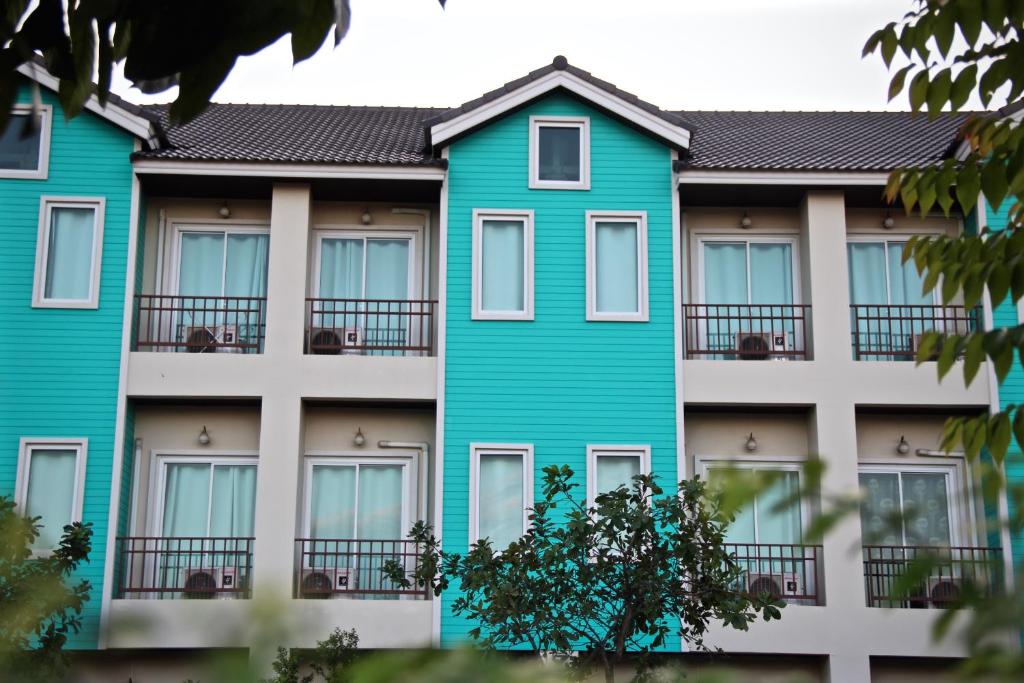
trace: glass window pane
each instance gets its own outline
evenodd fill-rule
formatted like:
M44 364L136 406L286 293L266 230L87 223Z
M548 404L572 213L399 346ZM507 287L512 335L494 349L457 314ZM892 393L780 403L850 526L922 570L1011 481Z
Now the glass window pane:
M265 297L266 289L267 264L269 235L264 234L230 234L227 238L226 270L224 288L224 296L250 297Z
M947 478L944 474L907 472L902 474L903 511L907 546L950 546L950 526Z
M609 492L623 485L632 488L633 478L641 473L641 457L636 455L600 455L595 458L596 464L596 494Z
M735 514L735 518L726 530L725 540L729 543L756 543L754 504L747 504ZM728 485L731 477L743 477L750 474L736 468L720 467L709 468L707 477L709 489L725 490L721 488Z
M523 534L524 507L523 474L523 459L521 455L507 454L481 455L479 466L478 511L479 538L488 538L495 549L503 549Z
M218 232L186 232L181 234L181 245L178 292L181 296L223 296L223 278L225 239L225 234Z
M359 470L359 499L357 539L377 539L398 540L403 538L402 527L403 465L360 465Z
M932 294L926 294L922 292L924 279L918 272L913 260L902 264L902 253L906 243L902 242L894 242L887 245L889 266L891 304L923 305L932 305L934 301Z
M77 457L77 451L69 449L35 449L29 453L29 478L24 510L27 517L42 517L39 521L41 527L34 548L53 548L57 546L65 525L70 524L72 519L72 507L76 484L75 472Z
M310 534L312 538L353 539L355 535L356 474L356 466L324 466L318 465L313 467L310 512Z
M409 258L410 242L406 239L395 239L391 240L369 239L366 246L366 299L392 299L405 300L409 295Z
M210 487L211 465L206 463L174 463L166 465L166 480L164 494L163 535L171 537L194 536L204 537L208 534L208 518L210 498Z
M783 243L750 243L750 304L793 304L792 245Z
M866 544L889 545L902 545L902 535L900 525L899 475L895 473L859 473L859 482L862 496L861 511L862 535Z
M596 271L595 275L596 295L596 311L602 313L639 313L638 270L638 224L631 222L599 222L595 226Z
M83 207L52 207L50 214L50 219L44 292L44 298L63 300L89 300L92 289L95 222L95 209Z
M851 304L870 304L883 305L888 304L885 253L885 243L848 243L850 292Z
M748 304L748 296L746 243L716 243L704 243L704 299L706 304Z
M10 119L6 129L0 132L0 169L30 171L38 169L41 143L41 126L29 126L30 114L14 114Z
M249 537L253 536L256 483L256 465L216 465L214 469L210 519L210 535L216 537Z
M758 496L756 501L757 513L757 542L771 544L800 544L802 535L801 522L799 473L791 471L775 472L778 479Z
M360 239L332 239L321 240L320 288L320 298L363 299L364 240Z
M524 221L484 220L482 225L481 298L481 308L486 311L524 311L524 253L525 225Z
M576 127L565 127L539 126L538 136L539 158L538 178L542 180L567 181L579 182L581 178L581 169L580 165L581 153L581 129Z

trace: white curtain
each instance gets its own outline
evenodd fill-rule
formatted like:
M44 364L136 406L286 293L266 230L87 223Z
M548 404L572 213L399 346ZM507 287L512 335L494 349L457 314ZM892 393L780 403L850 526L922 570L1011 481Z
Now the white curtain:
M212 465L208 463L171 463L166 466L166 480L164 498L163 535L171 537L203 536L249 537L253 533L256 469L255 465Z
M481 294L482 309L486 311L524 311L524 254L525 224L521 221L507 221L485 220L482 227Z
M366 245L366 299L407 299L409 295L409 239L368 239Z
M720 304L748 304L747 264L746 243L709 242L704 244L704 303L711 305Z
M922 293L923 285L923 278L918 272L913 260L902 263L902 255L905 243L889 243L887 246L889 265L890 296L892 304L923 305L931 305L935 302L931 293L926 294Z
M313 466L310 506L310 533L312 538L400 540L403 536L402 524L403 482L403 465L375 464L347 465L317 465Z
M800 544L802 540L799 477L799 473L792 471L784 471L773 473L777 478L770 487L756 497L758 543L777 544Z
M639 311L638 270L638 227L636 223L618 222L597 222L595 226L596 274L596 311L603 313L635 313Z
M88 300L91 292L96 213L94 208L68 207L55 207L51 210L44 292L44 297L50 299L77 300Z
M850 292L851 304L869 304L884 305L888 304L888 293L886 273L885 243L852 242L848 244Z
M256 465L218 465L214 467L209 521L210 535L238 538L251 537L253 533L256 483Z
M221 296L223 292L225 235L219 232L184 232L181 236L181 251L179 261L179 277L178 294L182 296Z
M750 304L793 304L792 246L786 243L750 243Z
M523 534L524 530L523 525L525 502L523 487L523 459L521 455L507 454L480 455L478 482L478 525L480 538L489 538L493 548L503 549Z
M223 296L254 297L265 297L268 250L268 234L230 234L227 239L226 269Z
M609 492L623 485L632 489L633 477L639 475L641 471L640 462L640 457L628 455L616 456L608 455L596 456L596 470L595 477L597 494Z
M363 298L364 243L362 239L339 239L332 238L321 240L320 296L324 298L355 299Z
M357 470L356 466L324 466L318 465L313 467L310 518L310 534L312 538L350 539L355 537L355 511Z
M359 465L359 507L357 517L357 537L362 540L371 539L397 540L403 537L402 529L403 465Z
M71 523L73 498L75 493L76 481L75 475L77 456L76 450L38 449L30 452L29 477L25 507L25 515L29 517L40 517L40 532L34 544L36 549L51 549L57 546L62 535L64 526Z

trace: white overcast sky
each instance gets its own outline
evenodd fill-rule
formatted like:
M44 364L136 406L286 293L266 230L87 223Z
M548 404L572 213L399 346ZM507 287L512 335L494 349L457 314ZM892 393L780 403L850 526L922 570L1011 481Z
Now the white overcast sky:
M218 102L438 106L455 106L550 62L555 55L564 54L570 62L665 109L850 110L906 108L904 95L886 105L888 75L878 56L860 57L862 46L870 33L911 9L911 0L450 0L444 11L435 0L352 0L352 29L337 49L327 43L315 56L293 68L287 38L252 57L241 59L214 98ZM119 77L114 90L135 102L170 100L171 93L146 98Z

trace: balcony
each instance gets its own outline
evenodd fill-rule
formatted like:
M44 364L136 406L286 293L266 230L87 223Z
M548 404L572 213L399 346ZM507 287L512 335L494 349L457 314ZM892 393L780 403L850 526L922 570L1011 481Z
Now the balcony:
M1001 551L997 548L972 547L892 546L872 546L863 547L863 556L867 603L868 607L909 608L944 608L956 605L964 592L969 589L990 596L999 590L1001 571ZM905 584L907 572L921 573L927 568L927 578L908 590Z
M383 573L386 563L394 562L405 568L410 579L420 559L420 548L415 542L404 540L305 539L296 539L297 568L294 597L306 599L348 598L378 600L383 599L427 599L427 589L414 586L405 588L390 581Z
M124 599L181 599L250 598L250 578L252 571L252 554L253 538L217 537L121 537L116 539L116 569L118 576L116 587L116 597Z
M412 356L434 356L436 300L351 299L307 298L307 330L305 348L306 354L321 355Z
M786 304L684 304L686 358L691 359L721 360L806 360L809 306Z
M819 595L819 573L821 569L822 545L776 544L758 544L726 543L725 548L731 554L743 573L739 590L752 594L766 593L789 604L808 605L821 605L823 596Z
M959 306L923 305L890 305L856 304L851 306L851 323L854 360L895 360L910 361L914 359L919 346L921 335L929 331L962 335L981 329L982 311L981 306L969 309Z
M265 333L266 297L186 296L137 294L134 298L132 351L257 354L262 352Z

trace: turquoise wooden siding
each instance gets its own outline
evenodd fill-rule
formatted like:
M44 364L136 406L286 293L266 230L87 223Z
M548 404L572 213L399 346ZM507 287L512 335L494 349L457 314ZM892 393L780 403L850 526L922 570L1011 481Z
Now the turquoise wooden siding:
M650 444L653 470L665 484L677 477L674 361L671 184L670 149L566 95L552 95L495 122L451 145L449 166L444 469L444 545L451 552L468 548L470 442L530 443L534 446L536 495L540 495L543 466L566 463L576 471L585 496L586 444ZM640 210L647 211L650 319L647 323L587 322L585 292L585 212L589 210ZM471 319L472 213L474 209L534 209L535 321L475 321ZM591 120L591 191L528 190L528 120L530 115L588 115ZM465 638L467 624L451 615L452 594L442 596L442 643L450 646Z
M71 648L94 648L97 640L107 538L119 374L132 175L129 156L133 148L132 136L88 112L66 123L56 98L43 88L42 101L53 106L48 180L0 179L0 409L0 495L13 495L20 437L60 437L89 439L82 521L93 523L92 552L78 574L92 583L91 597L85 608L82 633L70 639ZM40 203L41 195L70 196L101 196L106 198L99 305L96 310L31 308ZM19 93L19 101L29 102L28 89Z

